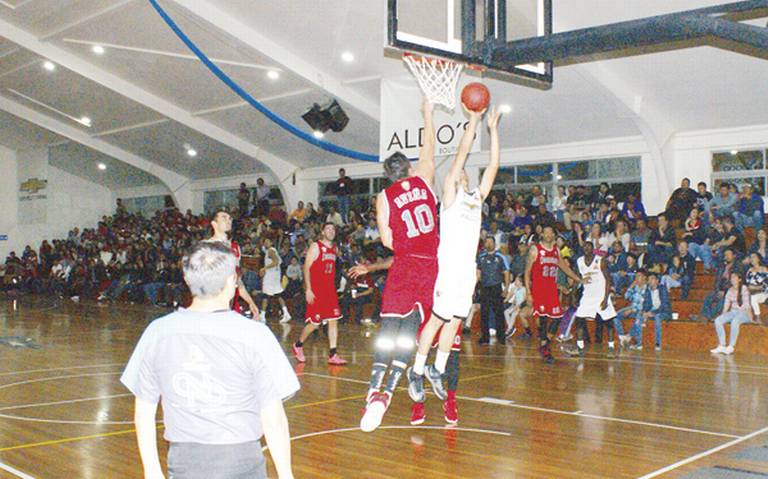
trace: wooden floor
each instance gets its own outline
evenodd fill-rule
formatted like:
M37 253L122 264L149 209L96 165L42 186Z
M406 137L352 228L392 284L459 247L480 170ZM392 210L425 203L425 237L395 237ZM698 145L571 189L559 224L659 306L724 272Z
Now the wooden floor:
M560 358L554 366L542 365L531 342L481 347L465 340L461 366L459 427L445 427L440 404L432 395L427 404L427 422L418 428L408 425L410 403L404 390L396 396L381 429L369 435L357 430L371 359L371 329L343 325L340 351L351 363L346 367L328 367L324 361L327 346L323 335L310 339L306 348L309 363L298 369L303 390L287 405L293 443L294 470L297 478L596 478L679 477L706 466L732 467L768 475L768 463L746 463L730 459L731 454L743 448L765 445L768 439L768 366L764 357L744 355L724 358L686 351L626 353L611 361L597 347L582 360ZM117 379L144 326L165 310L140 306L77 304L64 300L0 297L0 359L0 478L125 478L142 477L132 424L132 398ZM298 322L291 328L272 327L287 346L300 332Z

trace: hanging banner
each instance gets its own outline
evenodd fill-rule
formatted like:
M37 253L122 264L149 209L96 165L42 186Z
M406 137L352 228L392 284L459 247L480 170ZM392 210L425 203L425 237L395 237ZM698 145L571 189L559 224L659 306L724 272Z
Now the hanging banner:
M417 159L420 147L423 143L423 116L421 111L422 93L415 79L411 77L383 78L381 84L380 157L381 162L394 153L400 151L410 159ZM458 101L452 113L439 106L434 107L434 120L436 133L435 156L439 157L455 154L468 121L461 105ZM481 133L485 127L481 125L478 129L470 152L479 152L481 148ZM457 90L457 95L469 81L460 81Z

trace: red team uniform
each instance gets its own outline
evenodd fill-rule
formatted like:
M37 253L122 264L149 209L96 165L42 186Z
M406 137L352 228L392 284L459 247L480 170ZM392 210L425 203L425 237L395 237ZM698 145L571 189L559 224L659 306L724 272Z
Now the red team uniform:
M241 251L239 245L235 241L231 241L230 246L231 251L236 259L236 270L238 281L241 277L242 273L240 265L241 257ZM240 296L239 293L239 288L235 288L235 293L232 304L232 310L238 313L242 313L242 307L239 301Z
M438 271L437 252L439 241L439 231L437 225L436 197L428 184L421 177L413 176L396 182L384 190L389 212L389 226L392 232L394 260L389 270L382 299L381 317L406 317L417 307L423 323L431 316L434 286Z
M318 241L319 255L310 268L310 282L315 298L314 303L306 305L306 323L321 324L328 321L337 320L342 317L335 285L337 250L335 245L325 246L322 241Z
M550 251L545 248L539 243L536 244L537 254L537 258L532 267L531 274L531 293L533 300L533 308L534 314L538 317L542 316L557 319L562 318L563 314L560 303L557 282L560 256L556 245Z

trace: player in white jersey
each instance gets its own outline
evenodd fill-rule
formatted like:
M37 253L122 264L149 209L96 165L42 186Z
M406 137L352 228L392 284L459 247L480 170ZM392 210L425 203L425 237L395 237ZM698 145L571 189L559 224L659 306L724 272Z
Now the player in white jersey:
M488 126L491 138L490 160L478 188L469 190L469 181L464 166L475 136L476 129L485 111L475 112L467 110L469 120L450 170L444 181L440 218L440 243L438 249L438 272L434 292L434 302L430 319L422 327L419 337L419 345L413 367L408 369L409 395L416 404L414 408L422 407L425 397L423 382L425 375L432 385L433 391L444 402L449 396L442 383L442 377L459 328L468 315L473 302L473 295L477 278L476 260L482 219L482 204L491 191L499 166L499 139L497 127L500 114L494 107L488 115ZM428 353L439 330L438 351L433 365L425 367Z
M604 323L604 327L608 329L609 347L609 356L615 356L613 320L617 315L610 296L611 282L603 257L594 254L594 248L592 242L585 242L583 246L584 255L578 259L577 264L580 275L584 278L590 278L591 282L583 285L583 293L576 313L577 345L579 355L584 356L584 333L586 326L585 320L594 320L599 316Z

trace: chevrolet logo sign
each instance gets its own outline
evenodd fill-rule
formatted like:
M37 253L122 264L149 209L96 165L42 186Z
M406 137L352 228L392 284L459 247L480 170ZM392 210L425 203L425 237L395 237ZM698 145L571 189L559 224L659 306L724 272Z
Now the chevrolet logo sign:
M47 180L43 180L36 178L31 178L24 182L20 186L20 191L25 192L29 194L34 194L43 189L47 188Z

